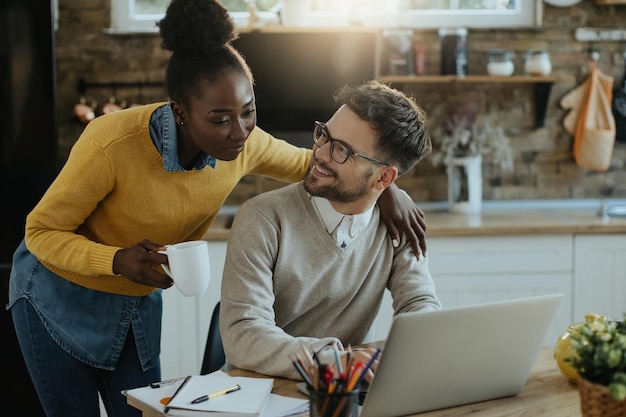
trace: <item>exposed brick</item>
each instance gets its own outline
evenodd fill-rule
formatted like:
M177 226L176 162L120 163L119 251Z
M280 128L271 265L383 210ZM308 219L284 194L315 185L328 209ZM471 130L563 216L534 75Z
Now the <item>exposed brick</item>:
M489 200L626 197L626 143L616 143L610 168L605 172L594 172L580 168L575 164L571 151L574 139L561 127L566 111L559 106L559 99L586 76L589 44L575 41L574 32L578 26L626 28L626 6L597 6L591 1L584 1L573 7L564 8L544 7L543 25L542 29L470 30L468 35L469 67L470 74L485 74L488 49L506 48L515 52L515 74L523 74L524 52L530 49L547 49L551 54L553 73L573 76L576 82L555 83L552 87L544 128L534 128L534 90L532 84L486 83L482 84L418 84L401 86L427 110L434 128L444 122L440 107L448 103L460 105L472 104L480 112L494 115L512 141L515 164L513 172L505 172L487 161L483 165L483 198ZM78 100L77 81L81 77L90 82L104 82L163 81L169 52L161 49L159 35L108 35L103 31L110 25L108 0L59 0L59 29L56 35L58 102L61 157L65 158L84 127L71 117L71 109ZM398 179L398 185L405 190L418 202L447 200L447 182L445 167L434 167L428 159ZM239 204L257 193L284 186L279 182L259 177L245 177L229 198L226 204ZM622 79L625 65L612 63L611 53L625 49L622 42L601 42L593 45L600 53L599 67L618 82ZM415 31L415 38L428 44L425 67L427 74L438 74L440 47L437 30ZM140 89L133 87L114 91L131 102L167 100L167 92L161 87ZM92 89L87 92L103 103L113 91L106 89Z

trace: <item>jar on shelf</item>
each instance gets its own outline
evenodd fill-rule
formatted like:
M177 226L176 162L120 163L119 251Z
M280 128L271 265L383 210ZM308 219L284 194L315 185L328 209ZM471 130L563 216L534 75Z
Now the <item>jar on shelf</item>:
M546 76L551 73L552 67L549 53L544 50L531 50L526 53L525 63L524 68L526 74L531 75Z
M465 76L468 74L467 65L467 28L441 28L438 32L441 43L441 75L448 75Z
M515 67L513 61L515 54L511 51L503 49L493 49L488 51L487 74L495 76L509 76L513 74Z

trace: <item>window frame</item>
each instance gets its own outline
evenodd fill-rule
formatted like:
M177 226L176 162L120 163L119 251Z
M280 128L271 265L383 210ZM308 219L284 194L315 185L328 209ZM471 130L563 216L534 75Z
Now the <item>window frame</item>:
M433 12L409 10L401 12L387 12L376 10L362 15L363 24L367 27L392 28L403 28L417 30L437 29L443 27L460 27L486 29L538 28L542 26L543 8L542 0L521 0L520 5L520 13L515 13L508 11L496 12L492 11L454 10ZM105 30L110 33L158 33L156 23L164 16L160 14L140 15L134 14L134 0L111 0L111 27ZM308 21L312 26L322 28L330 22L337 21L328 17L334 12L311 12L311 17ZM248 12L230 12L239 30L246 29L245 24L248 20ZM342 12L336 11L337 17L340 17L339 21L348 21L347 16L339 16Z

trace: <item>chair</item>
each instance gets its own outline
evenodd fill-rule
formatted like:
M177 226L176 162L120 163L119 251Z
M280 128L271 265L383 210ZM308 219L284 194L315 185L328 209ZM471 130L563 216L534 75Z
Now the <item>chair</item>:
M210 323L210 326L207 338L200 375L204 375L219 370L225 363L225 355L219 328L220 308L220 304L219 300L213 311Z

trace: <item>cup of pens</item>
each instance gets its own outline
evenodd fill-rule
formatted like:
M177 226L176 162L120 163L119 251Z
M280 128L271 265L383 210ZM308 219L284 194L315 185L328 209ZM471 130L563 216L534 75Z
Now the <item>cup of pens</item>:
M354 389L350 391L340 390L342 391L329 392L325 390L317 390L313 389L309 391L309 403L310 417L358 417L358 405L359 389Z
M304 357L291 357L292 363L306 384L309 397L309 405L310 417L357 417L359 413L359 388L367 373L372 367L381 353L381 349L377 349L366 364L353 358L351 347L349 346L342 360L336 347L334 352L335 364L323 364L317 354L311 355L306 347L302 346Z

